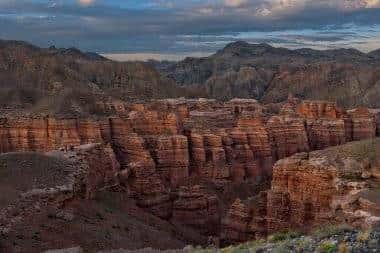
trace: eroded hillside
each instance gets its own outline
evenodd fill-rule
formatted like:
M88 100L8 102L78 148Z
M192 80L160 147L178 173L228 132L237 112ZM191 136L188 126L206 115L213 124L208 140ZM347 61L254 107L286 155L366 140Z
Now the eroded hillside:
M63 117L91 116L111 114L115 111L107 107L116 106L123 101L184 96L192 96L192 91L178 87L171 81L161 76L155 69L144 63L120 63L111 61L93 53L84 53L74 48L60 49L53 47L46 49L37 47L25 42L0 40L0 108L2 113L13 114L33 115L38 114L53 115Z
M378 112L362 108L347 112L332 103L321 101L305 101L289 98L281 107L278 113L254 100L235 99L225 103L206 99L189 100L181 99L157 100L146 103L123 103L117 109L117 116L94 119L16 118L2 118L0 126L0 155L3 193L1 200L1 245L8 253L27 249L32 252L55 248L64 248L78 245L89 251L120 248L133 249L150 246L158 249L181 248L187 244L222 245L260 238L285 228L313 227L329 220L347 219L352 225L377 226L378 211L376 185L379 176L377 164L378 140L371 141L315 152L310 151L344 144L348 142L375 138L379 122Z
M320 51L309 49L290 50L285 48L276 48L266 44L251 44L240 41L228 45L211 56L202 58L187 58L181 62L159 66L160 71L180 85L186 87L199 87L205 90L210 97L227 100L236 97L258 99L266 103L280 102L287 99L289 92L303 99L311 99L337 101L339 105L349 108L365 105L371 107L379 107L379 96L380 86L379 82L380 64L377 51L367 54L354 49L341 49Z

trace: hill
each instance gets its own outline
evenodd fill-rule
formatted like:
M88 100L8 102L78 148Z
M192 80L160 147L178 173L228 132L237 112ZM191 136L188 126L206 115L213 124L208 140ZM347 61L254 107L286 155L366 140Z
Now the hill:
M0 40L0 111L4 114L33 114L56 115L66 117L111 114L106 105L116 105L124 102L157 98L180 97L208 97L226 100L234 97L258 99L265 103L274 103L284 101L290 93L304 99L318 99L336 101L339 105L349 108L361 105L372 107L380 107L380 58L377 51L366 54L354 49L342 49L321 51L309 49L290 50L285 48L276 48L266 44L250 44L243 41L232 43L211 56L203 58L187 58L180 62L114 62L94 53L81 51L75 48L40 48L24 42Z
M163 77L150 65L142 63L121 63L110 61L95 53L84 53L75 48L59 49L52 47L46 49L37 47L25 42L15 41L0 41L0 108L3 113L28 112L32 114L41 113L65 116L82 116L107 113L103 110L102 103L112 103L116 101L127 101L141 99L171 97L184 96L190 93L185 89L178 87L171 81Z
M380 82L379 84L380 62L377 51L367 54L354 49L341 49L320 51L311 49L300 49L294 50L273 47L267 44L250 44L241 40L227 45L225 48L208 57L200 58L189 58L174 64L166 64L159 67L161 72L181 86L188 87L199 87L205 90L210 97L221 99L229 99L235 97L259 99L266 103L279 102L285 100L290 92L303 99L319 99L335 101L340 105L348 108L363 105L374 107L380 107Z

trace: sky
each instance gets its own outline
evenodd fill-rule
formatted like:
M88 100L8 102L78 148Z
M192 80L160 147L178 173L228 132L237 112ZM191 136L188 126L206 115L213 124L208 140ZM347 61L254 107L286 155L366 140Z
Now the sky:
M158 59L179 60L187 56L203 56L211 54L233 41L242 40L254 43L268 43L272 45L290 48L300 48L307 47L319 49L344 48L356 48L365 52L380 48L380 0L0 0L0 39L25 40L42 47L54 45L58 47L76 47L85 51L97 52L117 60L143 60L151 58Z

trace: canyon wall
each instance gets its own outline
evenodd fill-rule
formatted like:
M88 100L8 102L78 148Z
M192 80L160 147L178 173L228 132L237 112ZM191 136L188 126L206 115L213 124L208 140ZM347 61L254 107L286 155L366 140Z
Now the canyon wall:
M377 188L380 181L379 173L380 142L379 138L360 142L353 142L349 144L310 153L299 153L291 157L280 160L273 166L273 175L270 189L252 198L243 201L239 199L232 204L222 223L221 239L226 243L236 243L259 238L275 232L290 230L300 230L306 232L323 224L345 223L364 229L371 228L380 230L380 193Z
M43 152L60 149L68 153L78 145L94 143L106 143L108 148L93 149L87 159L96 168L85 193L86 198L92 198L97 189L112 182L126 188L130 197L134 198L138 206L162 218L185 224L206 234L216 235L220 228L222 240L234 242L244 241L248 238L262 236L267 233L291 226L301 226L310 221L319 221L328 218L327 206L334 194L334 172L316 170L309 174L306 167L288 166L284 169L278 169L280 162L274 168L272 189L250 200L235 201L227 215L220 224L222 203L216 195L203 187L202 182L210 182L222 186L228 183L251 182L256 184L272 177L272 166L278 160L295 154L342 144L352 140L359 140L375 137L380 118L363 107L347 113L338 108L335 104L321 101L300 101L292 99L283 104L279 114L271 114L269 109L254 100L236 99L224 103L213 100L200 99L194 100L170 99L141 104L125 104L121 113L115 117L96 119L55 119L51 118L21 119L4 118L0 120L0 153L19 151L38 151ZM292 189L295 185L304 192L294 193ZM102 173L100 165L111 169ZM306 195L315 197L304 199Z

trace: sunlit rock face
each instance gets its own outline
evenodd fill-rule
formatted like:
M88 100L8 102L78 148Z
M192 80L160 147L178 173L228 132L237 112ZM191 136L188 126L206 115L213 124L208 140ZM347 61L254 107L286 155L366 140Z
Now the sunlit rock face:
M278 113L273 113L270 108L251 99L235 99L225 103L214 100L200 99L188 100L182 99L157 100L149 102L123 105L124 110L112 117L63 119L49 118L1 118L0 123L0 152L29 151L47 152L53 150L60 150L77 158L78 167L88 172L79 175L76 188L82 197L92 200L100 188L118 187L141 208L158 217L191 228L205 236L219 236L222 242L241 242L283 229L320 224L327 220L336 218L336 210L343 206L347 220L369 224L375 219L368 210L373 210L373 202L362 197L355 200L363 209L355 209L348 197L352 189L367 189L362 185L354 185L341 179L339 166L330 159L304 153L339 145L354 140L373 138L378 131L378 112L362 108L347 112L340 109L333 103L321 101L302 101L289 96L289 100L279 105ZM223 191L232 185L245 186L254 184L258 187L271 180L273 185L261 194L251 193L224 195ZM375 172L366 172L361 163L342 158L347 168L359 167L365 177L379 175ZM365 215L360 218L357 210L367 210Z
M303 119L295 117L287 116L274 116L268 121L267 125L272 147L272 151L275 161L299 152L309 151L309 147L308 142L307 135Z
M376 134L376 123L374 115L366 108L361 107L356 109L350 113L352 120L352 132L353 136L352 137L354 141L360 140L368 138L372 138L377 135Z
M306 153L292 158L288 158L277 163L273 171L272 187L268 194L268 215L268 221L267 226L269 232L277 231L295 226L299 227L309 225L314 222L319 223L327 221L332 218L330 206L333 196L338 194L335 188L335 183L336 171L333 169L324 169L324 166L318 167L308 163L308 158ZM306 161L305 165L301 161ZM326 163L326 167L329 165Z
M289 96L288 101L282 105L279 116L266 112L266 107L251 99L234 99L225 103L214 100L200 99L189 100L183 99L175 99L157 100L145 103L125 104L123 113L110 118L90 119L22 118L3 118L0 122L0 152L23 151L45 151L90 143L106 142L111 144L121 165L127 168L131 162L147 163L147 167L153 167L160 179L167 185L178 186L193 174L203 179L214 181L242 181L247 180L256 181L271 175L271 167L275 161L295 154L342 144L352 140L360 140L374 137L378 131L379 113L361 108L346 113L333 103L322 101L301 101Z
M239 199L232 204L223 221L221 237L225 242L240 242L260 237L280 231L291 229L308 231L323 224L340 223L348 223L355 227L379 229L379 211L380 205L379 200L379 192L375 189L379 178L379 138L360 142L353 142L345 145L307 153L300 153L276 162L273 168L271 187L268 191L262 192L254 198L243 201Z
M342 111L335 103L324 101L302 101L297 107L297 112L301 115L307 118L315 119L322 118L339 119L342 115Z

